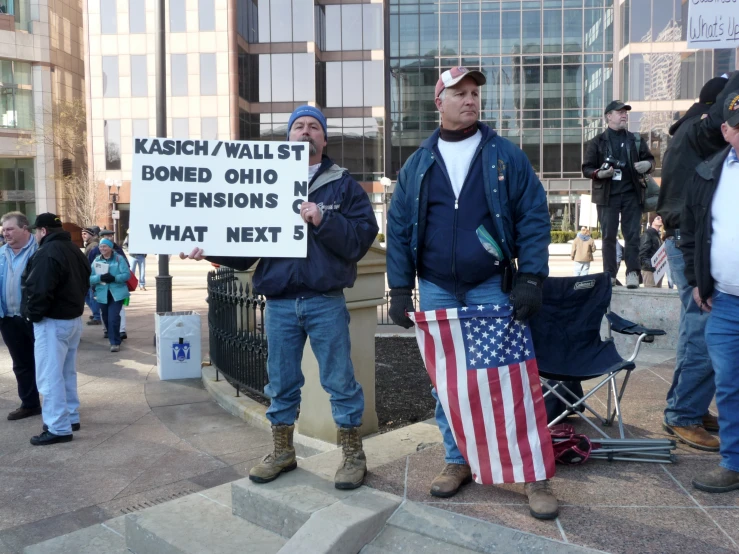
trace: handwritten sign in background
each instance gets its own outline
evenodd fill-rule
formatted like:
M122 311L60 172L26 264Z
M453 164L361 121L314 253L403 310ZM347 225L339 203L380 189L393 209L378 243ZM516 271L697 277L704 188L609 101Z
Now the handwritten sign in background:
M151 254L169 254L188 253L196 246L203 248L206 255L258 257L307 257L307 228L299 214L299 205L308 199L308 148L305 143L156 139L135 139L132 173L129 251Z
M689 4L688 30L687 35L689 48L717 49L726 48L739 48L739 0L688 0Z

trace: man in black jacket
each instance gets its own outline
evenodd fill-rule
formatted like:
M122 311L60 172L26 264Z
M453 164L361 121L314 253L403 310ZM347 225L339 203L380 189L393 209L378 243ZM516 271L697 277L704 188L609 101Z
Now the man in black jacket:
M72 243L70 234L62 229L62 222L55 214L44 213L37 216L34 226L39 249L29 261L21 279L22 295L21 313L34 325L36 372L37 387L43 396L42 416L44 423L43 433L31 438L31 445L48 445L73 440L72 430L79 429L79 400L77 390L76 357L82 330L82 319L91 270L84 253Z
M693 184L688 193L685 208L681 217L681 247L685 260L685 272L688 282L693 287L693 298L701 311L710 313L706 327L705 341L715 371L716 399L718 410L721 461L717 469L693 479L694 487L709 493L716 493L739 489L739 274L736 270L739 266L739 219L735 216L739 196L739 90L728 94L724 106L724 120L721 131L729 146L698 166Z
M596 204L602 232L602 247L604 271L609 272L615 285L617 272L616 249L619 221L625 241L626 283L628 288L638 288L640 265L638 256L642 206L645 200L645 189L642 185L640 176L654 169L654 159L645 140L628 131L628 112L633 108L619 100L614 100L605 108L605 117L608 127L605 132L588 142L582 170L585 177L592 179L592 202Z
M707 318L692 300L693 288L686 278L684 257L680 248L681 234L681 217L688 191L692 188L697 166L727 146L720 128L723 122L723 103L730 92L739 88L739 72L735 72L728 81L722 77L711 79L702 88L699 99L669 131L673 137L663 159L661 184L657 212L662 216L665 227L665 247L672 279L678 289L682 303L675 368L671 386L667 394L663 426L668 433L673 434L681 441L696 449L714 451L719 449L719 439L708 431L718 432L718 419L707 411L715 394L714 372L704 338Z
M643 282L645 288L661 287L662 279L657 282L654 281L654 275L655 269L652 265L651 260L654 255L661 246L660 231L662 227L662 219L658 214L653 220L649 228L641 235L639 256L641 267Z

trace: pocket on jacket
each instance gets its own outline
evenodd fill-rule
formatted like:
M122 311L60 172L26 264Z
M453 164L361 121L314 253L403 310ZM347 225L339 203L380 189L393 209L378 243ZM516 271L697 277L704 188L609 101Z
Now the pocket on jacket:
M468 283L479 283L489 278L500 271L500 266L494 256L485 250L480 241L475 230L471 230L459 228L458 232L456 248L453 254L456 258L455 265L457 275L460 281Z

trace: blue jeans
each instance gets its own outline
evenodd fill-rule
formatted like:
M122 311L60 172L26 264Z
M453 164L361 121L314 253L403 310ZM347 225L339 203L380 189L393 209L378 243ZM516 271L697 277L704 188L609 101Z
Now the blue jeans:
M112 295L108 292L107 304L100 304L103 320L105 322L109 340L111 345L121 345L121 318L120 316L123 305L123 301L114 301Z
M588 275L590 267L590 262L578 262L574 261L574 275L577 276L584 275Z
M713 296L713 306L706 328L706 341L715 370L716 392L716 400L719 414L721 466L732 471L739 472L739 297L716 291Z
M92 288L90 288L85 298L85 303L90 309L92 313L94 320L100 321L101 319L100 306L94 297L94 293Z
M133 262L131 266L131 274L134 275L136 274L136 268L139 267L139 284L141 287L145 287L145 275L146 255L133 255Z
M455 294L449 292L437 285L419 278L420 311L457 308L482 304L498 304L505 305L509 304L509 296L501 291L501 276L497 275L491 278L465 293ZM432 395L436 401L435 417L442 436L445 450L445 462L451 464L463 464L467 463L457 446L449 423L435 389L432 389Z
M79 317L71 320L64 320L45 318L34 324L34 333L35 337L34 352L36 364L36 377L38 389L43 398L42 409L42 417L50 432L56 435L67 435L72 434L71 424L80 422L79 411L79 399L77 389L76 357L82 331L82 321Z
M272 399L266 415L272 425L293 425L297 416L297 410L301 400L301 389L305 381L301 367L305 342L309 337L312 350L318 362L320 382L324 390L329 394L333 418L338 427L356 427L361 424L364 408L363 390L355 378L353 365L350 356L349 315L343 293L339 292L306 298L290 299L269 299L266 304L265 327L268 344L268 355L267 368L269 383L265 388L265 393Z
M673 238L668 238L665 242L665 246L672 279L678 289L682 304L679 328L679 335L676 356L676 364L671 387L667 393L666 406L664 413L665 423L674 426L685 426L701 424L703 417L707 412L715 392L714 371L706 344L705 335L706 324L709 318L707 313L702 313L692 298L692 288L687 282L684 271L685 265L682 253L677 247Z

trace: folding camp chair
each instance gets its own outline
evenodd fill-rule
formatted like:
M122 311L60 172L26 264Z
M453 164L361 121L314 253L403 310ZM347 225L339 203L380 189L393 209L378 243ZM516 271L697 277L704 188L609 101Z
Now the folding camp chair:
M594 447L593 457L597 458L668 462L672 460L671 450L675 447L674 441L663 439L626 439L621 410L621 402L642 343L653 341L655 336L665 335L664 330L644 328L609 311L612 293L610 274L602 273L585 276L558 278L551 277L544 280L542 309L530 322L534 346L545 399L552 395L561 401L565 407L564 411L548 423L550 428L572 414L579 416L601 436L593 439ZM633 353L627 360L620 356L611 337L611 331L638 337ZM604 387L608 393L605 417L593 405L594 395ZM569 383L577 384L589 379L601 379L590 391L582 395L572 391ZM611 426L616 420L620 438L613 439L588 417L589 412L604 426ZM604 316L608 322L608 335L605 341L601 337L601 326ZM622 376L623 380L619 388L617 379Z

